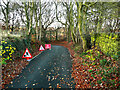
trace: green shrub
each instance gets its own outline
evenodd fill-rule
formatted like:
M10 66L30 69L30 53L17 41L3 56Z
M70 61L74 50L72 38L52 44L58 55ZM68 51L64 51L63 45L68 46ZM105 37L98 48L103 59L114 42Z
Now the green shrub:
M16 38L12 38L14 39L9 39L8 41L12 46L16 48L15 58L16 57L17 58L18 57L22 57L23 54L26 48L27 48L31 51L30 52L32 51L31 44L31 40L27 38L26 39Z
M0 55L2 58L2 62L0 62L1 65L1 63L4 64L8 64L4 61L8 60L12 60L12 55L16 49L16 48L11 45L7 42L5 41L1 41L0 45L1 51L0 50Z
M118 39L119 40L118 38L118 34L112 33L108 34L104 33L100 33L102 34L97 34L91 37L91 41L93 45L93 42L95 42L95 46L99 47L103 53L105 53L107 55L117 55L118 49L119 51L118 46L118 41L119 43Z
M15 38L15 39L12 43L13 46L16 47L16 50L19 51L24 49L24 46L23 41L17 38Z
M95 47L93 46L95 46L97 37L101 36L100 35L99 33L91 33L91 46Z

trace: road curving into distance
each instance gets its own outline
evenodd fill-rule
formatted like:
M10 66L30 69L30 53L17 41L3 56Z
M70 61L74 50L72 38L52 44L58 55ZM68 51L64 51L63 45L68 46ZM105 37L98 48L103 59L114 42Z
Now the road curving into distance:
M67 48L66 48L62 46L52 46L52 48L53 49L44 51L36 57L32 59L28 65L27 65L25 69L23 69L21 74L12 81L9 85L5 85L5 88L73 88L75 87L73 78L71 78L72 68L72 59L70 58L70 54Z

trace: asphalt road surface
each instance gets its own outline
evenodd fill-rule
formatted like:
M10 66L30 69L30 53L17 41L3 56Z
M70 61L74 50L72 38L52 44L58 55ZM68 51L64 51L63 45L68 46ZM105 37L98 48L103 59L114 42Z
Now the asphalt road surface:
M70 54L67 48L66 48L62 46L52 46L52 48L53 49L44 51L36 57L30 61L30 62L18 77L15 78L10 84L5 86L7 88L59 88L73 88L75 87L73 78L71 78L72 68L72 59L70 58Z

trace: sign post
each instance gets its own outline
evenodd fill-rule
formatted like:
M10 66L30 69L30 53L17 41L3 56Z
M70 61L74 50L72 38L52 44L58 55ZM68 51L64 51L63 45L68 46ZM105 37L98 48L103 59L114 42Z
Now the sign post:
M32 56L29 51L27 47L26 49L22 57L22 58L26 58L28 62L29 58L32 58Z

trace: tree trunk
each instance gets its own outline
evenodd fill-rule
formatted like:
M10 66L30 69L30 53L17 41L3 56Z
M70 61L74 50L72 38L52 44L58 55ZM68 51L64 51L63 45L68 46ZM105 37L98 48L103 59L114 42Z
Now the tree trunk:
M37 41L38 39L38 25L37 12L37 8L34 4L34 6L35 10L34 8L35 12L35 20L36 24L35 28L36 34L35 34Z
M27 25L26 23L27 30L27 34L25 35L29 35L28 30L29 32L29 15L28 14L29 2L27 2L28 4L27 6L25 1L24 3L25 14L27 21Z
M67 33L68 37L68 42L72 41L71 40L71 33L70 26L68 26L68 35Z
M71 1L70 3L70 21L69 19L70 23L69 21L70 25L71 35L71 37L73 41L73 43L75 43L74 34L74 27L73 14L73 5Z
M41 35L42 29L41 16L41 0L40 0L39 5L40 3L40 7L39 20L39 31L38 32L39 40L41 43Z
M28 35L31 35L31 33L33 29L32 30L32 25L33 13L34 2L29 2L31 7L30 8L30 21L29 30L28 34L29 33Z
M86 40L82 31L82 11L81 13L82 7L82 2L79 2L78 11L78 22L79 32L82 42L83 46L83 50L84 52L87 48L86 44Z
M58 40L58 30L56 30L56 40Z

